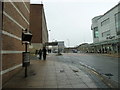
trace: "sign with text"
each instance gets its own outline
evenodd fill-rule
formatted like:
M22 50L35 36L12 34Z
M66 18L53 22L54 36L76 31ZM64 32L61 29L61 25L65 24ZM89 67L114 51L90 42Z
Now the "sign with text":
M28 66L30 63L30 52L23 52L23 67L26 66Z

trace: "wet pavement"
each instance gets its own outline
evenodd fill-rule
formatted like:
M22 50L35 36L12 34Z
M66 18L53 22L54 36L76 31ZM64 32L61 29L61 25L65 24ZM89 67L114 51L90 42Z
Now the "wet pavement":
M40 60L35 56L33 56L29 67L28 68L28 77L25 78L24 75L24 68L10 80L2 87L5 88L109 88L106 86L100 81L96 78L96 82L95 80L95 76L93 74L91 77L81 69L74 66L75 65L64 63L65 62L60 62L60 58L58 61L58 57L60 56L56 56L55 54L51 54L47 55L47 60ZM94 78L94 79L92 78L93 76Z
M65 54L61 57L59 57L57 58L61 60L58 61L63 61L65 63L71 63L78 67L81 65L83 65L90 68L95 70L99 73L109 78L110 75L110 79L116 82L118 82L118 66L119 62L118 62L120 58L114 57L105 56L105 55L96 54L78 53L79 54L73 53L68 53L70 54Z

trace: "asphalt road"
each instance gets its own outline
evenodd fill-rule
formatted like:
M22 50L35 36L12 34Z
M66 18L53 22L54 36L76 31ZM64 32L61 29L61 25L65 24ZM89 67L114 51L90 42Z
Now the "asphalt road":
M95 70L103 75L108 74L114 75L110 77L111 79L117 82L118 82L118 59L120 59L120 58L117 58L106 56L101 55L97 54L90 54L76 53L67 53L65 54L64 54L61 56L56 57L58 58L60 62L68 63L69 64L73 64L77 66L78 67L81 65L79 64L83 64L90 67L95 69Z

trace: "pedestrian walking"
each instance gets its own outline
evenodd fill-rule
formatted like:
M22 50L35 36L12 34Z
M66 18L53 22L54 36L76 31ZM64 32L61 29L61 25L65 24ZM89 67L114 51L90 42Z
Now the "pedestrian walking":
M42 55L42 50L40 49L38 53L39 53L39 58L41 61Z
M35 55L38 55L39 51L40 50L36 50L35 53Z
M46 60L46 48L44 46L42 52L43 50L43 60Z

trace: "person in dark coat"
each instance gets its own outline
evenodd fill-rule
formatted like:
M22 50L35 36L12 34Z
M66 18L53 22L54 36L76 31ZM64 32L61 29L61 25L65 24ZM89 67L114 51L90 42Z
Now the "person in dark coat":
M43 60L46 60L46 48L44 46L42 52L43 50Z
M39 53L39 58L41 61L42 54L42 50L40 49L38 53Z
M36 49L35 54L36 56L38 54Z

